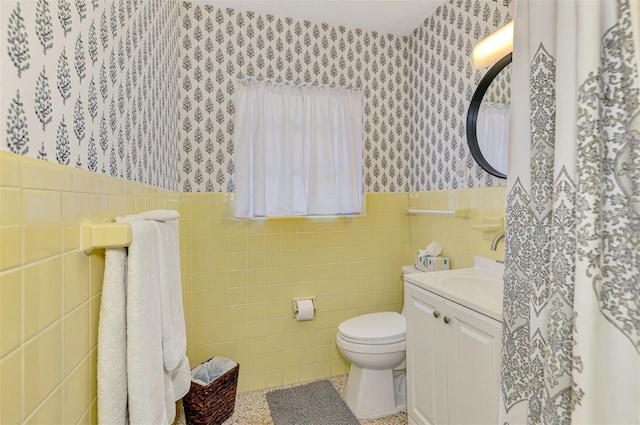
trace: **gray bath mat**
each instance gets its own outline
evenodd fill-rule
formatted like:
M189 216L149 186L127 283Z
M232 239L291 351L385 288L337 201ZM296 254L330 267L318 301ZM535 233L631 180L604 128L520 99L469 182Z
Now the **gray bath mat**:
M273 420L274 425L358 425L359 422L348 407L330 382L325 379L300 386L268 392L266 396Z

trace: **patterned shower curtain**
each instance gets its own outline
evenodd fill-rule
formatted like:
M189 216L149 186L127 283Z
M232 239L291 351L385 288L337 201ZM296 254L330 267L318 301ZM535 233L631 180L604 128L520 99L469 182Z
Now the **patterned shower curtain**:
M503 347L500 424L586 424L640 424L640 138L638 52L638 10L627 0L570 0L556 1L524 0L516 3L516 31L513 58L512 110L508 192Z

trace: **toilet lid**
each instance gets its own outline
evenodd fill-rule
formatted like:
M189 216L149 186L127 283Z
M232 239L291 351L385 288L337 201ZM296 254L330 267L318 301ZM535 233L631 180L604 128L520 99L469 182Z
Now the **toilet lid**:
M404 341L406 326L404 317L396 312L381 312L358 316L343 322L339 325L339 333L345 339L365 343L391 343Z

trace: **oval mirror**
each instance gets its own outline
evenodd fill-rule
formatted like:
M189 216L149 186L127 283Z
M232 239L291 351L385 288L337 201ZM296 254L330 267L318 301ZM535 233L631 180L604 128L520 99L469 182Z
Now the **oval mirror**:
M500 178L506 178L508 161L510 93L511 79L511 61L512 55L508 54L491 67L480 82L472 98L467 115L467 139L470 152L480 167L490 174Z

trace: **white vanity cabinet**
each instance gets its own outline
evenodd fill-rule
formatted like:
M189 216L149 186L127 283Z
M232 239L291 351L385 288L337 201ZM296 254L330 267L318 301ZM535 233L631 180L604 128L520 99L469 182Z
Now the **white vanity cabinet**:
M502 327L500 322L417 286L405 281L406 347L407 377L407 406L410 425L481 424L496 424L498 420L498 409Z

